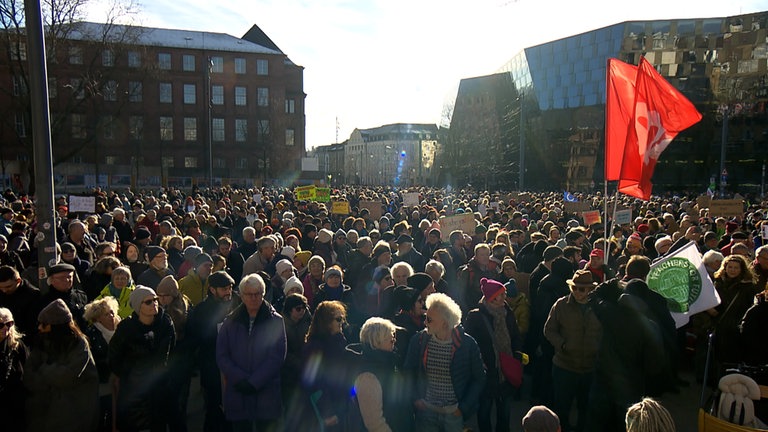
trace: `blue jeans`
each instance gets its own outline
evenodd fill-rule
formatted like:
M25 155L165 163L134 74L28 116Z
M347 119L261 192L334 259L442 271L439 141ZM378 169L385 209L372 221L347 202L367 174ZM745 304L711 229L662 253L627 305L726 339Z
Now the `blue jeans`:
M424 411L417 411L416 416L416 430L423 432L462 432L464 427L463 416L456 416L452 414L442 414L432 411L426 410Z
M552 365L552 375L554 386L554 402L553 407L560 420L563 432L571 430L583 431L587 413L590 388L592 383L593 376L593 372L583 373L577 373ZM575 398L577 409L577 421L575 429L570 422L570 409Z

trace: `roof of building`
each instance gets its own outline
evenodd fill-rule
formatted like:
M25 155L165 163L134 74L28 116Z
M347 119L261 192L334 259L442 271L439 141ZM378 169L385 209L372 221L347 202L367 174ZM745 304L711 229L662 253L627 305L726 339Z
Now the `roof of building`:
M399 123L391 124L368 129L358 129L363 136L368 135L379 135L395 133L437 133L437 126L434 124L421 124Z
M219 51L242 52L246 53L283 55L282 51L262 32L263 38L259 39L241 39L227 34L198 31L133 26L87 22L74 23L75 29L69 34L69 39L78 40L101 40L104 33L112 28L111 42L122 42L139 45ZM264 41L264 37L270 46L261 45L256 40Z

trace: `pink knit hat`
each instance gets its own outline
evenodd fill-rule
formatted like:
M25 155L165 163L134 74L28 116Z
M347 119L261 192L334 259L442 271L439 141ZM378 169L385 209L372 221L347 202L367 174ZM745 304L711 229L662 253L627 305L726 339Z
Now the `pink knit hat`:
M490 301L496 297L503 292L505 292L505 288L503 284L497 281L492 279L482 278L480 282L480 288L486 300Z

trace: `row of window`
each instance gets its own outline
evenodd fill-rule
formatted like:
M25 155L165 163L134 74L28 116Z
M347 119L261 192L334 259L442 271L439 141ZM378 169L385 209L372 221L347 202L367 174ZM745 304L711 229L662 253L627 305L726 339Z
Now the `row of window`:
M174 141L174 118L169 116L159 116L159 137L161 141ZM79 139L83 139L87 137L85 114L71 114L71 137ZM196 117L183 117L183 141L198 141L198 122ZM130 116L128 126L129 137L134 140L140 140L144 138L144 116ZM213 142L224 142L226 137L225 118L213 118L211 124L211 138ZM101 116L101 123L100 127L103 139L114 139L117 124L113 116ZM234 142L244 142L248 141L249 128L247 119L235 119L234 126ZM262 119L256 122L256 141L271 135L270 121ZM295 130L289 127L285 132L285 146L295 146ZM16 115L17 132L23 131L26 136L26 129L23 116Z
M199 158L195 156L183 156L183 168L199 168ZM176 166L177 157L173 156L161 156L161 166L164 168L175 168ZM239 157L235 159L234 168L239 169L247 169L249 164L249 158L245 157ZM227 159L219 157L213 157L213 167L218 169L223 168L227 168ZM120 162L122 158L118 156L105 156L104 160L106 165L116 165ZM264 159L258 159L256 164L260 168L264 167ZM76 163L82 163L82 160L78 161L72 160Z
M192 54L183 54L181 57L181 70L185 72L195 72L197 69L197 56ZM224 73L225 63L224 57L220 56L211 56L207 58L209 71L212 73ZM161 70L173 70L172 53L157 53L157 67ZM75 46L69 48L69 63L75 65L82 65L84 61L83 48ZM136 51L128 51L127 56L128 66L132 68L138 68L142 66L142 57L140 52ZM101 62L103 67L111 67L115 66L115 54L112 50L106 49L101 52ZM256 75L265 76L269 76L269 61L266 59L256 59L255 67ZM233 59L233 69L235 74L247 74L247 63L246 58L237 57ZM22 42L17 50L20 56L23 56L22 60L26 60L26 47Z

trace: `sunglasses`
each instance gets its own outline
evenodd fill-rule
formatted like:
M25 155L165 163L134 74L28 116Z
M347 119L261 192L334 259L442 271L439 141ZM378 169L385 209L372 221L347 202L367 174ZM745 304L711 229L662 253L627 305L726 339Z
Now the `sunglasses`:
M3 327L5 327L9 329L14 325L14 321L7 321L9 322L2 323L0 324L0 328Z
M158 302L159 300L159 298L158 297L154 297L154 298L146 300L145 299L142 303L145 305L151 305Z

